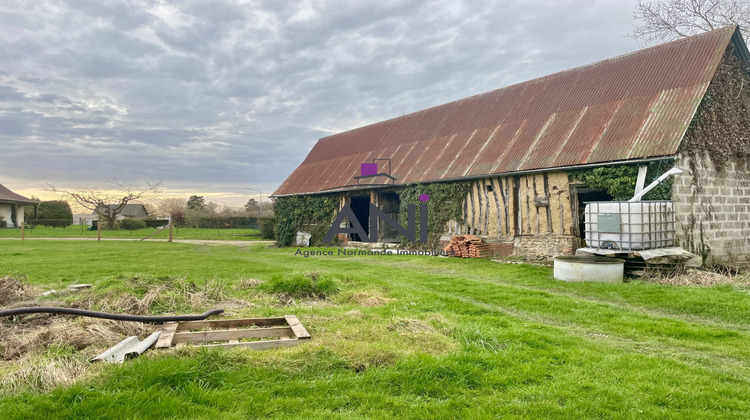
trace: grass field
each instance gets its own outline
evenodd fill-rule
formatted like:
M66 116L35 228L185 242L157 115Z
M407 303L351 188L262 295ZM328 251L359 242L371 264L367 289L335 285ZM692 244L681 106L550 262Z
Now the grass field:
M217 240L262 240L259 229L218 229L196 228L174 228L172 236L176 239ZM93 239L97 237L97 231L89 231L79 226L71 226L64 228L56 228L39 226L32 229L25 229L26 238L89 238ZM124 238L141 239L156 232L155 227L135 230L105 230L101 231L102 238ZM21 233L20 229L0 229L0 238L20 238ZM153 239L167 239L169 230L163 230L154 235Z
M150 313L198 313L213 307L226 307L226 317L297 315L314 339L293 348L264 351L186 349L175 352L150 351L121 365L89 365L85 359L124 338L116 337L79 348L66 344L66 336L51 338L26 353L8 356L11 340L1 343L6 354L0 365L0 410L3 418L90 418L495 418L499 417L554 418L748 418L750 414L750 300L747 289L736 287L681 287L637 281L616 285L555 282L550 268L476 260L407 256L342 256L302 258L292 249L130 242L0 241L0 275L10 275L36 287L35 293L80 282L92 282L95 287L80 294L44 298L51 302L122 311L142 309ZM96 333L98 327L76 318L66 328ZM0 328L22 328L5 320Z

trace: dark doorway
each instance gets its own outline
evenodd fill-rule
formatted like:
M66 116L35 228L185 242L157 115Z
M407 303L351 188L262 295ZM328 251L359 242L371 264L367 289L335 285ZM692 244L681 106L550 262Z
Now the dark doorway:
M399 223L400 199L396 193L389 192L379 193L378 203L378 207L392 219ZM401 237L399 233L396 229L384 222L378 223L379 229L380 242L393 243L398 243L401 241Z
M370 197L368 196L352 196L350 206L357 220L364 230L365 234L369 236L369 213ZM350 236L353 241L362 241L359 235L355 233L350 234Z
M613 197L605 191L600 189L595 190L584 185L576 187L577 197L577 206L578 226L579 230L576 235L582 240L582 245L585 246L585 205L589 202L613 201Z

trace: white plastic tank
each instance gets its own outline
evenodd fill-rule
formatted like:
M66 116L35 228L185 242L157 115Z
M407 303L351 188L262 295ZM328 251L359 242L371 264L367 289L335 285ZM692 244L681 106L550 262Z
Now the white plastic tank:
M558 280L573 282L584 282L588 281L593 282L622 283L624 274L624 260L615 258L591 256L559 256L554 258L554 278Z
M601 249L642 250L674 246L675 238L675 222L673 201L652 201L624 202L612 201L610 202L595 202L587 203L585 207L585 229L584 236L587 246Z
M303 247L309 247L310 245L311 238L311 234L306 232L302 232L298 231L296 237L296 246Z

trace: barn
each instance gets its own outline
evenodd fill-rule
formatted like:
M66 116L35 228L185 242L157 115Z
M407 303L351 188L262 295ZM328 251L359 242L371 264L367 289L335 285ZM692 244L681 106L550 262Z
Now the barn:
M430 193L430 240L443 241L455 234L474 234L491 244L495 254L540 258L572 253L586 244L582 214L585 202L623 200L633 195L639 170L645 172L647 183L675 165L685 172L650 192L646 199L672 200L675 207L677 244L711 262L748 263L750 254L750 55L738 27L731 26L521 83L319 139L301 165L273 193L281 221L276 223L282 245L298 230L320 235L344 206L348 206L365 229L370 229L368 207L370 202L395 219L404 221L406 205L423 193ZM365 232L380 243L404 241L390 225L381 223L375 232ZM338 235L344 242L361 240L358 234Z

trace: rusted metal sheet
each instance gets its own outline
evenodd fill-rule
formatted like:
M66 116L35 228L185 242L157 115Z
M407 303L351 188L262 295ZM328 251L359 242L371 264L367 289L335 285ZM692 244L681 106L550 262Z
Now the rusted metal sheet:
M732 37L742 57L748 55L736 26L721 29L533 80L320 139L304 161L273 194L278 196L336 190L351 184L361 165L376 158L392 159L391 172L399 184L436 181L675 155L697 108Z

